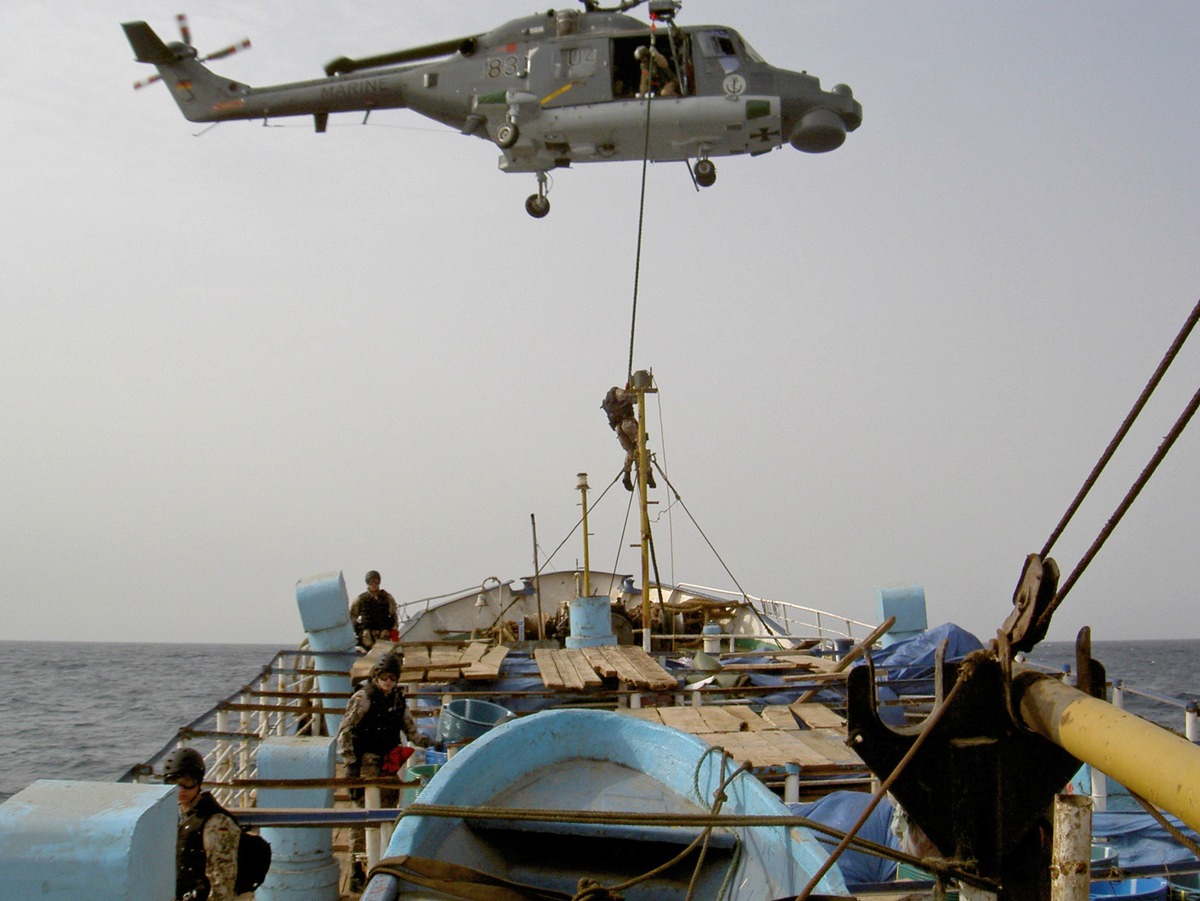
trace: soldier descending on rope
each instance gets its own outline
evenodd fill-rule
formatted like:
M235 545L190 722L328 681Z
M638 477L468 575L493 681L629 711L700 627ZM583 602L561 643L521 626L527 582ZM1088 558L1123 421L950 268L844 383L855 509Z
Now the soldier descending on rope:
M631 471L637 457L638 422L634 410L634 392L614 386L607 392L601 406L607 415L610 427L616 432L620 444L627 451L623 468L623 485L627 490L632 491ZM648 465L646 474L648 487L656 487L652 471Z

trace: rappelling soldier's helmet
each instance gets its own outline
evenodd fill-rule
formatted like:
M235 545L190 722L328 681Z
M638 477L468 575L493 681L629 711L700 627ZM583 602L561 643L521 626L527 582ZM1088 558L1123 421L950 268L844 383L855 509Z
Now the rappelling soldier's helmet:
M380 582L381 580L380 572L373 570L369 570L365 576L365 581L368 585L372 582Z
M372 669L370 677L374 678L386 673L399 677L402 666L402 658L400 654L392 652L382 656Z
M202 781L206 770L206 766L202 755L193 748L177 748L170 753L164 761L163 770L163 779L165 783L172 784L183 778L190 777Z

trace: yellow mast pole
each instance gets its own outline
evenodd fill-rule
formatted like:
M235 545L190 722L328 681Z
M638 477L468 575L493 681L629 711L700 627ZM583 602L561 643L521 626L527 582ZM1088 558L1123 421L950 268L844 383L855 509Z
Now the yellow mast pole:
M656 392L652 380L652 374L644 369L633 373L632 386L638 397L638 435L637 439L638 481L641 522L642 588L643 597L642 604L643 650L649 653L652 647L650 597L648 588L650 579L650 556L649 551L650 529L648 510L648 453L646 445L645 412L645 394Z
M590 582L589 542L587 492L589 487L587 481L587 473L582 472L577 474L577 488L581 494L583 542L583 596L591 597Z

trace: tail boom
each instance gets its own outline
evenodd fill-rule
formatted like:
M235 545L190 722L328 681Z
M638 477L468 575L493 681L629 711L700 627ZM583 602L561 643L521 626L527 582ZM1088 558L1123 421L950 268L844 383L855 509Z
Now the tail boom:
M194 48L179 42L164 43L146 22L129 22L122 25L137 61L154 65L186 119L195 122L210 122L304 115L315 115L319 121L329 113L405 107L403 86L398 70L333 77L262 88L256 88L216 75L198 60Z

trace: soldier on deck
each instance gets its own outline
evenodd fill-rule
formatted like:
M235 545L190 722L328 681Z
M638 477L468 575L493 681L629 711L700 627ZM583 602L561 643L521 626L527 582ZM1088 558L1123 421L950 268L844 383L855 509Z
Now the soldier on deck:
M638 423L634 409L634 393L629 390L614 386L607 393L601 405L607 416L611 428L616 431L619 442L626 451L626 455L623 468L623 484L627 490L632 491L631 471L637 456ZM648 466L647 471L647 485L652 488L656 487L652 471Z
M355 632L358 645L365 649L369 649L379 640L389 640L393 638L392 632L397 628L397 607L394 597L385 590L381 589L381 577L379 571L371 570L364 576L367 588L351 605L349 613Z
M385 654L372 669L370 681L350 698L337 735L337 749L347 775L352 778L375 779L384 774L384 761L406 736L412 746L427 747L432 743L419 730L407 706L404 691L398 685L402 664L402 656L394 652ZM365 882L365 872L358 856L365 850L365 836L362 828L354 828L351 834L351 850L355 854L350 885L352 891L361 891ZM393 790L383 790L380 802L385 806L394 807L397 793ZM361 806L364 800L364 789L350 789L351 799Z

